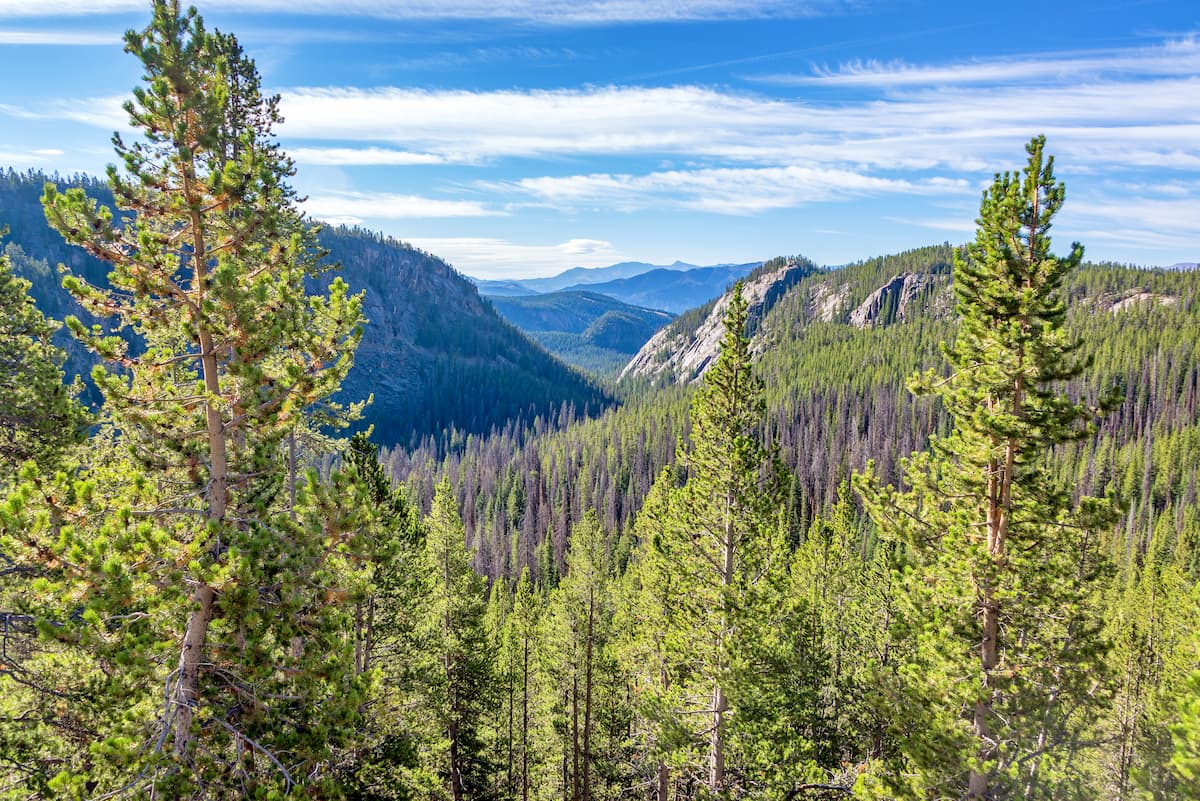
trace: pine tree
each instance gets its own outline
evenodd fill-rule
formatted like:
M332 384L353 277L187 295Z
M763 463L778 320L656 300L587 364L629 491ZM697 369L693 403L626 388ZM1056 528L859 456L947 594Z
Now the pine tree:
M355 674L371 679L370 690L360 709L361 718L353 750L346 755L341 771L343 786L348 797L359 801L408 798L408 774L421 768L413 744L415 735L404 716L404 707L411 699L406 690L427 673L428 659L416 630L423 611L425 580L422 526L402 487L393 487L379 460L378 449L364 432L355 433L344 449L344 466L372 513L360 534L362 562L356 575L353 629Z
M782 467L761 442L760 431L766 413L762 382L752 374L749 341L746 334L747 306L739 283L730 297L718 361L707 372L691 406L691 446L681 461L688 474L674 510L678 514L676 535L683 538L685 593L680 600L691 615L697 638L697 680L710 687L706 787L714 795L727 791L726 766L730 705L729 690L731 659L737 649L742 619L753 619L761 581L775 561L785 559L779 513L783 506L785 479Z
M930 371L914 383L914 390L939 396L954 424L950 436L932 439L931 452L907 460L904 473L911 491L877 490L869 476L859 484L881 534L908 544L913 564L903 575L902 615L916 652L901 672L904 694L902 747L916 778L892 789L932 798L1064 798L1084 791L1071 751L1105 693L1099 617L1091 606L1098 573L1098 528L1111 520L1108 504L1094 500L1073 503L1070 488L1052 481L1046 454L1055 445L1088 436L1094 409L1056 393L1052 385L1079 375L1088 363L1076 355L1081 343L1063 332L1066 307L1060 290L1067 274L1079 264L1084 250L1077 244L1061 260L1050 253L1049 227L1064 199L1064 187L1053 176L1053 159L1043 157L1044 137L1027 145L1028 162L1022 173L998 175L984 195L976 240L955 257L953 279L960 327L953 345L945 349L949 376Z
M634 530L638 540L628 571L622 578L614 625L620 662L632 685L636 712L633 735L644 765L641 779L654 788L656 801L668 801L671 789L671 766L676 763L675 754L689 737L680 737L673 712L683 706L682 687L687 671L684 655L688 649L690 632L684 628L682 611L677 600L683 592L681 578L674 569L673 538L668 536L672 521L671 504L676 487L673 469L665 468L652 486L635 522Z
M642 589L652 607L672 608L665 658L674 664L663 674L680 680L656 691L660 711L659 738L662 744L691 740L687 746L671 746L659 771L660 798L666 791L668 763L698 778L709 794L720 795L735 791L728 775L727 756L731 733L731 713L738 705L730 693L737 661L746 659L754 646L745 636L773 598L765 577L771 570L787 571L782 512L786 475L777 458L762 444L760 432L765 414L762 383L752 375L749 342L746 335L747 305L739 283L732 292L724 320L725 329L718 360L708 371L691 404L691 444L680 461L687 478L682 487L671 488L669 476L653 489L668 497L655 503L666 515L645 519L651 544L638 554L664 558L676 576L670 580L671 597L652 597L665 587L660 571L647 564ZM686 632L690 647L677 652L669 640ZM661 703L669 700L674 705L664 718Z
M82 441L89 421L86 412L76 399L78 386L64 385L62 369L66 356L50 339L59 326L44 317L29 295L30 282L14 274L9 258L0 250L0 490L15 480L17 467L31 459L44 468L52 467L67 448Z
M528 568L524 568L515 590L512 612L505 624L505 646L502 652L513 678L514 689L511 713L513 719L512 734L512 751L510 755L510 791L512 797L528 801L536 787L534 781L538 758L531 735L535 722L538 660L541 648L540 625L542 602L531 581Z
M448 796L456 801L476 797L488 788L486 757L481 740L481 728L492 699L492 658L488 651L484 623L486 583L472 568L473 555L466 547L464 529L450 483L443 481L437 488L430 514L426 517L425 572L429 576L427 606L419 626L437 663L428 685L428 710L437 724L442 742L433 752L437 772Z
M1179 783L1177 790L1181 799L1200 799L1200 670L1190 676L1185 691L1178 704L1178 721L1171 729L1175 747L1170 766Z
M280 495L287 471L281 441L313 407L335 392L350 366L361 331L360 299L348 295L345 284L334 278L327 296L307 296L303 283L322 256L286 182L294 168L270 137L279 118L278 99L261 96L256 69L231 36L208 31L194 9L181 13L177 0L155 0L150 26L126 35L126 48L142 62L146 82L124 106L141 139L113 138L123 169L110 166L108 178L118 210L99 206L80 189L45 188L45 216L68 242L111 264L108 289L69 275L63 283L87 311L138 333L135 345L69 318L68 327L112 366L93 371L122 447L133 459L128 479L138 487L127 513L147 522L121 538L99 537L78 526L59 540L67 550L95 551L104 569L79 575L98 614L138 620L142 604L153 630L129 641L125 661L163 663L163 649L175 649L175 667L154 678L161 709L146 743L128 743L123 760L152 763L135 780L171 793L250 794L325 782L330 748L351 734L360 691L353 672L352 643L342 635L348 594L340 585L359 523L320 518L336 508L312 479L294 505ZM131 580L155 589L128 596Z
M554 647L552 658L558 695L565 699L565 707L558 711L564 721L561 746L569 755L569 782L562 792L574 801L591 801L599 795L601 766L598 762L597 708L610 700L601 696L601 689L610 686L600 677L611 668L606 653L611 627L612 605L610 596L611 562L607 536L595 511L591 509L572 530L565 576L552 594L549 622L553 630L549 638Z

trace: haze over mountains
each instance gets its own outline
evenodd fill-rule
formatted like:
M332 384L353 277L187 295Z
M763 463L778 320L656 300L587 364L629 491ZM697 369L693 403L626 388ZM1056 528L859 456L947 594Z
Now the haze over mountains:
M639 262L625 262L601 268L574 268L547 278L516 279L504 281L475 280L481 294L488 296L520 296L567 290L583 290L603 294L630 304L666 311L677 314L719 296L734 282L760 266L762 262L700 266L677 261L665 266Z

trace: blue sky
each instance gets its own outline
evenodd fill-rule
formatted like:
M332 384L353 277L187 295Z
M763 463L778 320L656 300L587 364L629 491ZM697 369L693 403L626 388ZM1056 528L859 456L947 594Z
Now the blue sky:
M1055 229L1058 251L1080 239L1089 258L1151 265L1200 260L1200 4L1190 0L1127 2L921 2L917 0L303 0L214 0L198 4L209 26L235 33L258 64L268 88L283 95L280 140L299 165L295 183L314 218L361 224L419 245L479 278L531 276L622 261L746 262L798 252L824 264L837 264L941 241L970 239L982 189L996 171L1021 167L1028 138L1045 132L1068 197ZM149 3L142 0L0 0L0 166L98 173L113 159L108 137L125 122L119 105L139 79L138 63L120 49L121 32L146 24Z

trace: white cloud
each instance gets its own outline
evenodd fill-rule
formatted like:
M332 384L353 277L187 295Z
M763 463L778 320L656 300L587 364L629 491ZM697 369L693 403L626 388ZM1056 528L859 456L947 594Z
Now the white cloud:
M418 238L410 241L418 247L437 254L465 273L480 278L504 279L516 275L531 277L552 275L574 266L595 267L608 265L626 258L610 242L584 238L572 239L562 243L548 245L515 243L504 239L467 237L463 238Z
M492 210L475 201L454 201L388 193L348 192L333 192L311 196L303 204L304 211L317 219L354 224L371 219L378 220L502 216L504 212Z
M39 149L24 151L7 151L0 148L0 164L13 165L46 165L51 163L54 158L63 155L63 151L55 149ZM4 221L0 221L1 228Z
M846 170L792 166L782 168L673 170L637 176L600 174L522 179L515 186L545 203L561 206L602 206L630 211L653 206L671 205L694 210L733 215L746 215L777 208L789 208L812 202L835 200L858 196L897 193L915 195L960 193L970 188L966 181L937 178L914 180L880 178Z
M288 154L299 164L331 166L406 166L444 164L446 159L441 155L372 147L356 148L334 147L298 147L288 149Z
M836 0L692 0L684 4L674 0L499 0L493 3L486 0L207 0L204 8L252 12L282 12L316 14L351 14L382 18L409 19L490 19L532 21L554 24L602 24L627 22L711 20L757 18L804 17L840 10L845 4ZM0 0L0 17L26 17L71 16L146 11L144 0L37 0Z
M505 158L647 155L778 165L857 165L887 169L947 169L972 172L1002 164L1034 133L1045 132L1053 137L1053 149L1086 169L1167 162L1177 167L1200 168L1200 70L1197 74L1146 81L1115 81L1059 86L922 90L889 99L825 105L726 92L704 87L605 87L558 91L430 92L408 89L303 88L284 91L285 136L313 140L385 142L399 149L439 155L448 161L474 163Z
M92 32L45 30L0 30L0 45L50 45L73 46L120 46L122 39L118 34L101 34Z
M1200 40L1190 36L1153 47L1134 49L1066 52L1007 58L980 59L939 65L919 65L903 62L856 61L845 64L836 69L818 68L811 74L788 74L756 76L754 80L785 85L811 85L890 88L910 86L930 86L984 83L1027 85L1031 81L1065 82L1116 74L1148 76L1185 76L1200 73Z
M804 100L767 98L697 86L653 87L597 87L551 91L523 90L494 91L333 88L297 88L283 91L283 139L304 141L295 154L319 164L486 163L512 157L533 158L642 156L700 161L704 166L735 164L974 173L1007 165L1032 134L1044 131L1051 139L1051 149L1080 172L1158 166L1200 170L1200 66L1195 73L1145 80L1107 80L1058 86L982 86L911 90L885 99L823 104ZM1 109L21 116L71 119L111 130L125 125L119 97L50 102L36 108Z

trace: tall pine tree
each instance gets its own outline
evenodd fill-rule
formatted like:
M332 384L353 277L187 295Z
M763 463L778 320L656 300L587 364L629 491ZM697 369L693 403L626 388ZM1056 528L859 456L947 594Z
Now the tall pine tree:
M177 0L155 0L150 26L126 35L126 49L143 62L144 83L125 106L139 139L113 138L121 166L108 169L116 210L98 205L79 188L61 192L47 184L43 202L48 220L65 238L112 265L107 288L68 275L65 285L88 311L136 332L135 345L68 318L69 328L110 364L93 372L121 445L133 461L128 475L138 486L128 534L95 537L79 526L58 540L75 565L87 551L102 569L77 571L95 615L116 639L123 621L153 620L153 629L129 641L124 660L164 665L162 676L145 676L156 684L161 707L145 742L122 746L128 764L150 762L133 783L156 784L162 792L243 795L324 782L331 746L348 733L358 696L350 641L341 635L347 613L339 580L358 525L320 518L328 504L311 494L293 503L281 493L287 471L281 441L309 409L336 391L351 364L361 329L360 302L335 278L327 296L307 296L303 283L321 255L287 182L294 169L272 139L272 126L279 121L278 100L261 95L257 71L232 36L208 31L194 8L182 13ZM144 583L157 591L130 596L128 585Z
M435 660L427 684L427 708L437 726L440 743L431 750L433 766L448 796L456 801L477 797L488 790L487 762L480 731L493 697L492 674L493 658L487 647L487 634L484 624L486 583L472 568L473 554L466 546L464 529L450 483L444 481L438 485L430 513L426 519L425 570L428 580L427 609L418 625Z
M901 746L910 765L893 776L893 789L928 798L1003 799L1068 798L1084 792L1073 755L1105 690L1099 617L1091 605L1099 566L1097 528L1111 519L1108 505L1098 501L1073 502L1070 488L1053 482L1046 457L1055 445L1088 436L1094 409L1057 393L1053 385L1079 375L1088 364L1076 354L1081 344L1062 330L1067 308L1060 290L1067 274L1079 264L1084 250L1076 243L1064 259L1051 254L1049 229L1064 199L1064 187L1053 176L1053 159L1044 156L1044 137L1027 145L1028 163L1021 173L998 175L984 194L976 240L955 257L953 279L960 327L953 345L944 349L950 374L927 373L914 382L914 390L938 396L953 420L953 431L904 464L909 491L881 490L868 478L859 482L881 534L908 544L911 563L902 578L902 619L916 652L902 670Z

